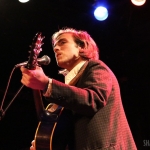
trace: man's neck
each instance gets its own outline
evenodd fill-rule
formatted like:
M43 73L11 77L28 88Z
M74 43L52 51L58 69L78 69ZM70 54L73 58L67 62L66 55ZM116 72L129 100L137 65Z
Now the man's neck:
M66 68L68 71L71 71L74 67L80 63L81 62L86 60L80 57L72 63L69 63Z

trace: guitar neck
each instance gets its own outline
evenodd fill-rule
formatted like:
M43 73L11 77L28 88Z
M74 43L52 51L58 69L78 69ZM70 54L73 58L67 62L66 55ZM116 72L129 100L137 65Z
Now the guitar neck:
M43 104L42 98L40 90L33 90L33 93L35 105L38 118L41 122L42 118L43 116L44 118L45 108Z

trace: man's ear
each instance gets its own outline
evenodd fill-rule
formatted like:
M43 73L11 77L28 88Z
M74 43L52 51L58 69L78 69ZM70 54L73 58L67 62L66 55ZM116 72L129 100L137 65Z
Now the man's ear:
M79 48L79 53L81 53L85 51L85 48L82 48L80 45Z
M82 41L80 41L78 45L83 49L85 48L85 43Z

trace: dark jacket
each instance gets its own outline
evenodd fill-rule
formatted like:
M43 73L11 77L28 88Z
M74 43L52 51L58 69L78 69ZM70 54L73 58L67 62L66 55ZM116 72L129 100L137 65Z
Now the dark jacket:
M78 81L75 86L70 86L53 79L52 86L52 91L51 96L48 100L50 102L55 103L62 106L66 109L72 110L73 125L74 147L75 150L135 150L137 149L134 141L126 118L121 99L120 90L117 79L113 73L106 64L99 60L90 60L82 75Z

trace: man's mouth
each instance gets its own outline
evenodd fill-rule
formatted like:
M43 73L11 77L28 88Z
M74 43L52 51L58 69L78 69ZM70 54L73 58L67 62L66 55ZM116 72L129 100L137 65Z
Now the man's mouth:
M60 53L58 53L57 52L56 57L58 57L62 54Z

